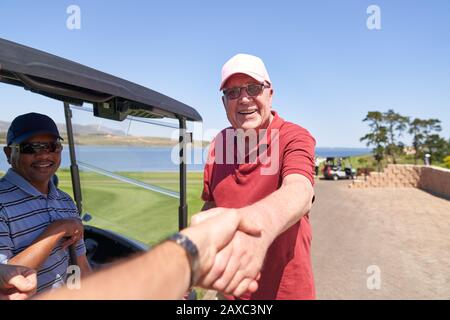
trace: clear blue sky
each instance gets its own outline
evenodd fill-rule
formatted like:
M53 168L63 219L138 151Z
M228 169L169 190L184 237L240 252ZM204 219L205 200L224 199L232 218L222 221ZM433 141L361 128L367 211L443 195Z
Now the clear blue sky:
M274 108L286 119L298 123L311 131L320 147L360 147L359 138L367 132L367 126L361 121L369 110L385 111L390 108L405 115L413 117L441 119L444 127L442 135L450 138L450 1L391 0L301 1L102 1L98 0L46 1L1 0L0 5L0 37L34 47L61 56L138 83L173 97L196 108L203 117L205 129L220 129L228 125L218 91L221 67L228 58L240 52L258 55L265 61L275 88ZM58 102L0 84L0 120L10 120L15 115L35 109L52 115L61 123L64 117ZM76 3L81 9L81 30L66 29L67 7ZM381 8L381 30L368 30L366 9L373 3Z

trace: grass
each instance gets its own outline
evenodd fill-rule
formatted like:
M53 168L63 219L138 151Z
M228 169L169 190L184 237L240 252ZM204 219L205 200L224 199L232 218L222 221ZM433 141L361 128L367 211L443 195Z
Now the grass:
M173 198L150 191L91 172L80 172L82 188L83 206L83 212L89 212L93 218L87 224L117 232L150 245L154 245L172 233L178 231L178 199ZM121 175L161 187L175 191L179 191L179 178L178 173L158 172L147 172L143 173L133 172L122 172ZM199 211L204 204L200 197L203 186L203 173L187 173L187 199L189 216ZM59 187L73 197L70 173L68 169L60 169L57 174L59 179ZM200 288L195 288L198 299L202 299L207 290Z
M178 199L163 195L107 177L91 172L81 172L80 176L82 185L83 213L88 212L93 218L88 224L107 229L117 232L150 245L156 243L178 229ZM120 174L128 177L175 191L179 190L178 173L147 172L143 173L129 172ZM202 173L188 173L187 182L187 199L189 216L201 210L203 203L200 197L202 189ZM70 170L58 170L59 187L73 197L70 175Z
M354 169L369 167L377 171L377 163L372 155L364 155L360 156L351 157L350 160L352 165ZM414 155L398 155L396 158L396 164L415 164ZM385 157L381 162L381 167L386 168L388 164L393 164L391 157ZM444 162L436 162L436 161L431 164L434 166L442 167L446 168ZM418 165L423 165L424 163L423 159L418 159L417 162Z

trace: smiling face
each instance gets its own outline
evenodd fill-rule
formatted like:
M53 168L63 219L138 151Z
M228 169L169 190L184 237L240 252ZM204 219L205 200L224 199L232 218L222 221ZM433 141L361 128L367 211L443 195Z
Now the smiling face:
M273 89L271 88L265 88L260 95L252 97L248 95L245 89L242 89L240 97L236 99L230 99L224 96L221 98L226 109L227 117L233 128L246 130L251 129L260 129L267 128L273 118L271 112ZM224 89L229 89L235 87L242 87L251 84L256 84L260 83L248 75L242 74L235 74L227 80L224 86Z
M15 171L28 181L42 193L48 193L48 183L59 167L61 162L61 152L49 152L46 150L42 150L41 152L33 154L25 154L21 153L15 148L5 147L4 150L10 164ZM27 140L28 143L37 142L54 142L57 140L53 135L45 134L34 136Z

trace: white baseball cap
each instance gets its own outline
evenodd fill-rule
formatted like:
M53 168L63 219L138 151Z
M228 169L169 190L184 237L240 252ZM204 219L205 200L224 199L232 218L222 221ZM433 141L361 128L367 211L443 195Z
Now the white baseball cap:
M220 87L220 90L222 90L224 85L229 78L233 75L239 73L245 74L251 77L260 82L266 81L271 84L270 78L265 66L262 60L258 57L252 55L240 53L234 56L225 63L222 68L222 79Z

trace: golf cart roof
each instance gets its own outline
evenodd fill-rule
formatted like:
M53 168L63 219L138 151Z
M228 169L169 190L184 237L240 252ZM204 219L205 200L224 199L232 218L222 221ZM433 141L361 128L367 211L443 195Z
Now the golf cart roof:
M0 82L17 85L33 92L76 105L81 105L85 102L94 104L94 115L120 121L125 119L127 115L149 118L161 118L165 117L177 119L185 119L189 121L202 121L201 117L196 110L176 100L145 87L57 56L9 41L0 38Z

